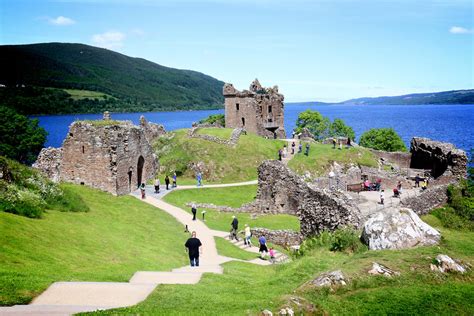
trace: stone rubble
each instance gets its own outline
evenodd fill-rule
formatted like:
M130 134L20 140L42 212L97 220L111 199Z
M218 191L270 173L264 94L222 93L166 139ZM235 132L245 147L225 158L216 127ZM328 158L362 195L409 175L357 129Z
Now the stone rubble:
M383 265L376 262L373 262L372 269L368 271L369 274L376 275L382 275L387 277L398 276L400 275L400 273L396 271L394 271Z
M321 287L325 287L330 286L328 287L337 286L343 286L347 285L347 283L344 275L341 270L334 270L336 271L327 272L322 274L315 279L311 282L314 286Z
M432 271L438 271L442 273L452 272L465 273L467 269L462 265L458 263L454 260L448 256L443 254L439 254L435 259L435 264L431 264L430 267Z

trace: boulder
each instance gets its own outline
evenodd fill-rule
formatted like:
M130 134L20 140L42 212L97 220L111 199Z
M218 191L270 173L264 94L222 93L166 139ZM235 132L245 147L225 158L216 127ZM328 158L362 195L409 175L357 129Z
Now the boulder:
M372 269L368 271L369 274L376 275L382 275L387 277L396 276L400 275L400 273L392 270L385 266L376 262L373 262Z
M403 249L418 246L425 246L437 244L440 240L441 236L439 232L424 222L410 209L402 208L403 209L390 208L386 208L370 217L364 225L363 233L361 237L363 242L368 246L370 250L393 249Z
M263 316L273 316L273 313L269 310L266 309L262 311L261 314Z
M458 263L454 260L448 256L443 254L439 254L435 259L435 264L431 264L430 268L431 268L432 271L438 271L444 273L448 272L452 272L465 273L466 271L466 267Z
M344 276L341 270L335 270L337 271L327 272L322 274L312 281L312 284L318 287L332 286L339 285L345 286L347 284Z

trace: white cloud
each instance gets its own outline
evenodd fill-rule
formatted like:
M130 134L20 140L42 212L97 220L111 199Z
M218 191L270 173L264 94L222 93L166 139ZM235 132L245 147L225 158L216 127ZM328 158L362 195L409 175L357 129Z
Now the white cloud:
M474 32L474 30L470 30L463 27L456 26L452 26L449 31L450 33L455 34L473 34Z
M124 42L126 36L122 33L117 31L109 31L107 32L93 35L92 40L93 43L98 46L101 47L110 49L119 48L123 46L123 40Z
M72 19L67 17L61 16L59 16L55 18L50 18L48 19L49 23L55 25L60 26L64 26L71 25L77 23Z

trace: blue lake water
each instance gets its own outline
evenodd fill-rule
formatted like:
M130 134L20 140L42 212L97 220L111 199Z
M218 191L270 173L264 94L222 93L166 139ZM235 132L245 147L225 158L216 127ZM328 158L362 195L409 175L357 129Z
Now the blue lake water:
M467 151L474 147L474 105L364 105L360 106L348 105L322 105L316 106L309 103L286 103L285 108L285 128L288 136L290 135L299 113L307 109L317 110L331 119L340 118L353 128L357 137L370 128L391 127L396 130L408 146L411 138L415 135L453 143L458 147ZM172 130L190 127L192 123L213 114L223 113L223 110L206 110L202 111L153 112L141 113L122 113L112 114L112 119L123 120L130 120L138 124L140 115L144 115L151 122L163 124L167 130ZM49 133L46 146L60 147L67 133L69 125L75 120L88 119L100 119L103 114L75 114L71 115L37 116L41 125Z

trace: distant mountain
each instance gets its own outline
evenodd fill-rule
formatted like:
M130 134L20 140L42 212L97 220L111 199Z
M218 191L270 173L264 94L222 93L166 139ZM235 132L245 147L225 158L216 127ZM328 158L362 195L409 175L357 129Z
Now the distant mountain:
M441 92L431 93L408 94L408 95L384 97L364 98L351 99L337 104L371 105L403 105L426 104L474 104L474 89L470 89L468 90L458 90Z
M55 43L25 45L0 45L0 102L7 102L25 114L67 113L98 112L102 110L123 111L143 111L185 109L212 108L222 107L224 100L222 94L223 82L202 73L165 67L141 58L133 58L113 51L81 44ZM87 90L82 95L89 96L98 91L105 95L97 98L91 97L76 98L82 94L76 90ZM62 89L73 89L73 97ZM39 108L32 103L39 103Z

